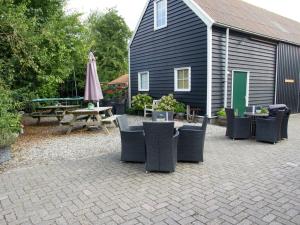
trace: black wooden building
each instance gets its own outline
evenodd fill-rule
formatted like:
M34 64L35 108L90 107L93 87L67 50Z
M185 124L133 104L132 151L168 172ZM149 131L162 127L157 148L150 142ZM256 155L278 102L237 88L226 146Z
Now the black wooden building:
M227 107L241 108L252 105L268 105L276 103L287 104L294 113L300 112L300 23L294 21L249 4L239 0L149 0L146 6L130 43L129 52L130 96L145 92L157 99L166 94L173 93L178 100L195 107L202 108L202 113L213 117L220 108Z

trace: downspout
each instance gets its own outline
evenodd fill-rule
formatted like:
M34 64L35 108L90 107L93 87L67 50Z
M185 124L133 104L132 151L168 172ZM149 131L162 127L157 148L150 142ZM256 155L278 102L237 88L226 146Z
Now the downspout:
M224 108L227 108L227 104L228 90L228 69L229 53L229 37L230 33L229 28L226 29L226 33L225 50L225 61L224 78Z
M276 69L275 74L275 88L274 92L275 90L274 97L274 104L277 104L277 94L278 86L277 88L278 84L278 67L279 59L278 61L279 57L279 44L277 44L276 49L276 67L275 71Z
M131 72L130 65L131 67L130 60L130 49L131 45L129 43L128 50L128 107L131 108Z
M212 118L212 25L207 25L207 108L206 110L208 118Z

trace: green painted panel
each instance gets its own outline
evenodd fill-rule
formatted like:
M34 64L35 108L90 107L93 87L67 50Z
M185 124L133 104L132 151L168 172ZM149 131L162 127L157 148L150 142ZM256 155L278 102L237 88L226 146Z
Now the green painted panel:
M246 105L247 85L247 72L236 71L234 72L233 89L233 107L235 111L239 116L243 116L243 115L245 111Z

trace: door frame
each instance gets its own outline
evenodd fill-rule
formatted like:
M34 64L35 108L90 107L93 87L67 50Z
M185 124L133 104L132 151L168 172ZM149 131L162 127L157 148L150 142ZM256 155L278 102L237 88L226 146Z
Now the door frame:
M247 73L247 77L246 92L246 107L248 107L249 101L249 91L250 75L250 71L243 70L237 69L233 70L232 69L232 73L231 88L231 108L233 108L233 100L234 84L234 78L235 72L240 72Z

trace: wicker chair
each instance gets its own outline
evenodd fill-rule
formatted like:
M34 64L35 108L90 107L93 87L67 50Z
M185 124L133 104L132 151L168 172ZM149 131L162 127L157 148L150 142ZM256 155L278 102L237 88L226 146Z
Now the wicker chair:
M291 112L291 111L286 105L282 104L278 104L274 105L270 105L268 108L269 112L269 116L275 118L279 110L283 110L284 112L283 121L282 119L281 134L281 139L287 139L288 137L288 123Z
M130 162L145 162L146 153L145 146L145 139L144 135L143 126L129 126L128 124L127 115L117 116L117 120L119 127L121 138L121 161Z
M225 110L226 110L227 125L226 136L227 136L233 139L247 139L251 137L251 120L252 119L248 118L235 117L233 109L226 108Z
M284 115L285 111L278 111L276 117L260 118L256 118L256 140L259 141L272 143L274 144L281 140L281 128Z
M179 129L179 134L177 155L177 159L178 161L187 162L203 162L203 154L205 137L207 124L208 122L208 118L209 117L205 116L202 125L202 127L196 126L190 126L186 125L180 128Z
M152 121L156 121L161 118L165 120L166 121L173 121L174 114L173 112L159 111L153 111L152 114Z
M174 172L176 167L177 157L177 147L178 135L179 135L178 131L174 132L174 122L144 122L144 126L146 147L146 163L145 167L146 171L169 172Z

